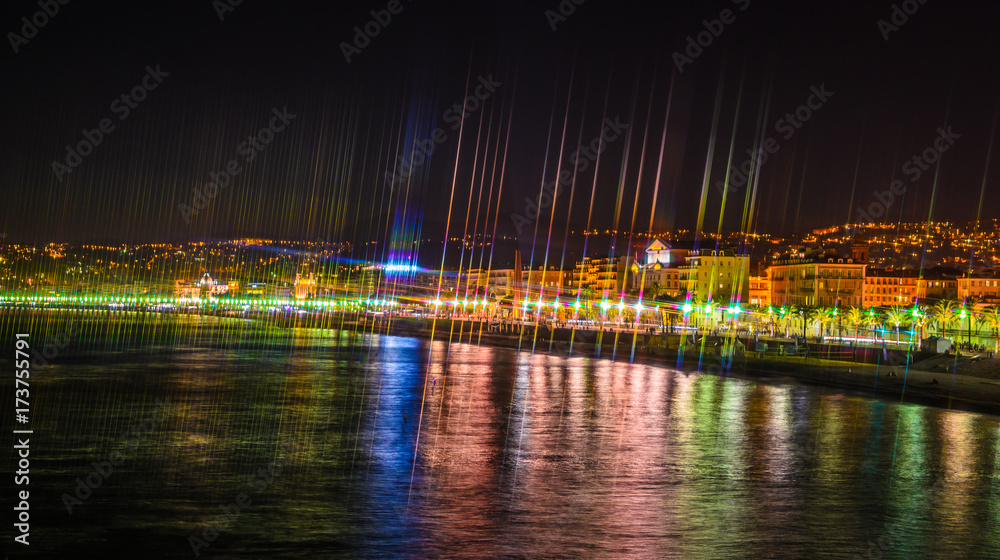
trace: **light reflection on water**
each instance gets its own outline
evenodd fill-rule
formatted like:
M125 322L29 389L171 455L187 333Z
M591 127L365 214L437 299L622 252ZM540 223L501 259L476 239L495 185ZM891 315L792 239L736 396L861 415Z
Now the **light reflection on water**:
M871 400L821 389L681 373L661 368L403 338L296 329L273 336L235 321L202 321L176 330L185 350L150 350L119 332L114 344L97 335L46 369L38 382L33 455L34 556L84 549L153 558L193 557L187 540L244 490L254 501L202 554L217 558L420 557L851 558L892 528L901 528L882 558L986 558L1000 551L999 419L989 416ZM59 498L121 445L117 436L152 413L155 398L170 399L170 415L71 517ZM254 474L279 463L283 469L258 493L253 486Z

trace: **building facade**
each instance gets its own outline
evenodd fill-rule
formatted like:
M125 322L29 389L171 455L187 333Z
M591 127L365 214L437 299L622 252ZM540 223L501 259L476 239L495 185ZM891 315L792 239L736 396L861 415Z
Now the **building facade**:
M686 263L679 268L679 280L688 300L713 301L730 301L741 302L749 299L749 256L730 250L702 249L689 252Z
M810 307L856 306L861 308L863 301L866 264L854 262L853 258L847 259L825 255L813 257L802 255L777 261L769 270L771 281L771 305Z
M990 305L1000 303L1000 273L993 272L991 273L981 273L962 278L957 278L957 299L963 301L973 298L977 298L981 303Z
M865 277L863 307L909 306L917 303L919 296L919 275L917 271L896 271L868 270Z
M762 276L751 276L749 282L749 301L750 305L764 307L772 305L771 300L771 288L770 269Z

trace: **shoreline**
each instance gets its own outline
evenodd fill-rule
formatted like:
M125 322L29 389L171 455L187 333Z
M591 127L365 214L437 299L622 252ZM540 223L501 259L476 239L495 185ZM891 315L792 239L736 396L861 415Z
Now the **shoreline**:
M709 350L690 352L680 361L678 349L668 350L661 354L649 354L642 345L645 335L637 334L634 355L632 349L633 333L625 333L614 346L605 342L598 355L598 345L590 342L574 342L570 353L569 344L563 341L539 338L534 344L535 352L564 357L578 357L619 361L673 369L688 373L700 373L751 380L793 381L804 385L833 389L850 395L882 400L898 399L905 403L1000 416L1000 381L968 375L925 371L899 365L858 363L812 357L808 358L787 356L760 358L736 356L729 367L723 367L722 358ZM523 337L483 332L481 337L477 330L465 330L460 340L447 329L438 328L432 339L458 343L489 346L531 352L532 333L526 327ZM391 329L372 333L430 339L430 332ZM888 374L892 371L898 373L894 378ZM623 344L621 338L627 339L628 345Z
M169 314L147 311L118 311L37 309L44 317L0 312L0 316L7 316L6 327L11 329L19 316L28 322L59 325L59 317L81 316L77 321L107 323L108 315L126 314L141 322L153 317L197 317L256 321L278 328L320 328L364 334L398 336L486 346L565 357L577 357L633 363L678 370L685 373L700 373L751 380L792 381L808 386L824 387L860 397L884 400L897 399L901 402L1000 416L1000 380L957 373L923 371L906 366L905 355L901 365L880 364L824 359L822 351L811 352L814 357L737 355L724 366L721 356L715 353L714 344L723 339L709 336L700 343L687 345L685 357L679 359L679 334L664 335L670 348L645 346L649 335L630 332L615 333L614 339L597 331L538 328L533 325L522 325L513 333L490 332L486 322L444 318L435 320L404 317L366 321L340 314L306 317L283 315L241 317L223 314ZM866 352L881 355L880 350L868 348ZM994 359L997 369L1000 373L1000 359ZM899 352L890 360L898 363ZM888 376L893 369L898 377Z

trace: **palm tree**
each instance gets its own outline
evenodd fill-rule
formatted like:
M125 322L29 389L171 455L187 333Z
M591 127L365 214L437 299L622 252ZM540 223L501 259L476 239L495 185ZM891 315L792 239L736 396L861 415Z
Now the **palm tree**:
M949 300L941 300L930 312L941 329L942 334L942 338L947 338L947 329L948 325L954 322L956 317L956 311L957 303Z
M966 300L962 311L968 310L967 314L969 321L969 325L968 329L969 335L969 339L968 341L971 345L973 329L975 325L975 312L976 306L982 302L982 298L978 296L969 296ZM978 331L980 327L976 327L976 333L978 336ZM961 338L961 333L958 337Z
M821 328L820 336L825 336L833 331L833 328L837 321L837 310L834 308L820 308L816 310L816 320Z
M816 307L802 307L798 308L798 312L801 317L803 324L803 338L806 338L807 325L812 322L817 318L819 311Z
M865 313L863 317L863 322L868 329L871 330L882 326L882 319L880 314L876 313L874 309L869 309L868 313Z
M910 320L911 313L904 309L899 307L894 307L886 313L886 319L888 323L894 325L897 336L896 342L899 343L900 339L900 326L909 320Z
M594 290L589 286L585 286L580 289L578 297L580 304L580 314L586 321L593 317L593 303L595 296Z
M846 320L848 324L854 328L856 339L859 335L859 329L861 325L865 320L863 312L858 307L851 307L846 315Z
M911 312L913 318L911 319L912 327L915 331L918 327L920 340L923 340L924 336L924 328L927 323L929 311L927 307L922 305L916 304Z
M785 320L785 338L789 337L790 333L790 329L789 326L791 321L791 317L797 316L801 314L800 309L796 306L790 306L786 311L782 318L786 319ZM804 332L804 326L803 329Z
M994 306L988 308L983 311L983 315L980 321L991 331L995 339L995 353L1000 355L1000 306Z
M644 295L648 297L652 300L656 300L658 296L662 293L662 284L658 281L653 281Z

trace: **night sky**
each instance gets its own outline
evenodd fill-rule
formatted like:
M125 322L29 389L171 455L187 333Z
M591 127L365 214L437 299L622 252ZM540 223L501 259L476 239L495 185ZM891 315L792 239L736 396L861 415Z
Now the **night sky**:
M59 10L28 39L21 19L42 11L37 1L5 1L1 19L7 39L0 53L2 145L0 149L0 229L9 241L26 243L104 241L127 242L182 241L234 238L362 240L398 235L432 240L475 232L547 238L551 208L518 231L512 213L525 214L525 197L538 197L541 184L574 167L569 157L600 135L606 118L629 126L600 156L578 172L573 188L558 193L552 238L586 227L638 231L696 228L704 200L703 229L716 231L723 197L714 184L723 179L731 149L735 167L746 161L757 137L777 148L760 170L756 188L734 187L726 199L722 229L789 234L857 220L857 207L870 208L897 178L906 190L889 202L883 221L969 220L998 216L1000 169L986 167L1000 96L997 33L1000 11L994 3L934 0L895 4L914 12L892 29L893 2L766 2L762 0L662 3L587 0L578 5L555 1L441 2L400 0L391 21L346 61L344 44L392 2L375 0L334 8L324 2L120 2L51 1ZM195 215L181 209L232 159L241 170ZM435 151L395 186L386 177L399 159L429 138ZM483 81L493 89L458 129L454 106ZM67 173L67 145L76 146L104 123L110 132ZM917 174L907 161L925 152L951 126L942 160ZM796 130L782 121L824 87L830 94ZM722 32L678 70L678 57L707 25ZM283 128L259 151L246 139L274 122ZM151 87L132 108L120 98L144 82ZM710 146L713 160L707 190L703 189Z

